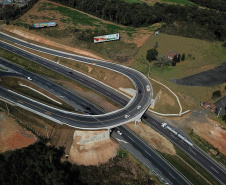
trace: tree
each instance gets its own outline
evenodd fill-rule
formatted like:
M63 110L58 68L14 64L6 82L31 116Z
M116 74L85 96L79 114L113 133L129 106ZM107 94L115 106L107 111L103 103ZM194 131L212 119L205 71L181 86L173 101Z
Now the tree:
M221 92L222 91L218 90L214 92L213 91L212 98L213 99L215 99L221 97Z
M176 64L177 60L177 55L174 55L173 59L173 63L174 61Z
M185 55L184 52L181 58L181 61L184 61L185 59Z
M181 60L181 55L179 55L181 54L177 55L177 62L180 62Z
M146 59L150 62L157 59L158 53L159 52L155 49L149 49L151 50L147 50L147 52Z
M158 57L156 62L155 63L156 66L161 68L165 66L163 65L169 64L169 60L167 58L165 54L163 55L162 55Z
M176 62L174 61L172 61L172 66L176 67L174 66L176 66Z

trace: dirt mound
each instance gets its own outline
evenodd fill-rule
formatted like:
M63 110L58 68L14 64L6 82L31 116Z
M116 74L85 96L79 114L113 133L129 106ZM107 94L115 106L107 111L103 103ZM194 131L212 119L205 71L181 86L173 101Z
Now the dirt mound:
M20 149L21 148L29 146L29 145L35 143L33 142L37 141L37 137L29 131L26 130L19 125L14 119L9 117L5 114L4 113L0 113L0 152L4 152L8 150Z
M74 140L70 150L69 157L69 161L80 165L98 165L106 162L111 158L115 157L117 153L118 148L118 144L112 140L110 139L109 139L102 141L91 142L91 143L87 142L87 144L83 144L84 141L88 141L89 139L90 138L101 133L106 132L104 131L84 131L76 130L74 134Z
M136 128L134 125L134 123L130 123L126 125L135 132L151 145L153 147L159 151L170 155L175 155L176 153L176 152L171 142L154 130L149 126L144 124L145 123L140 122Z

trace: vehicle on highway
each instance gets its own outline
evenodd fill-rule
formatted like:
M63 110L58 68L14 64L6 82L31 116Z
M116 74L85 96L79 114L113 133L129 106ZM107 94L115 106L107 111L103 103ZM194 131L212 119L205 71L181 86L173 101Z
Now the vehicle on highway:
M125 118L131 117L130 116L128 113L126 116L125 114Z
M31 77L27 77L27 79L31 81L33 79Z
M136 108L139 109L141 108L141 105L140 105Z
M167 126L167 123L164 122L160 125L164 128Z
M69 74L73 74L74 73L70 71Z
M138 94L142 94L142 91L140 90L138 90Z
M122 135L122 134L118 129L117 134Z
M150 85L146 85L146 89L148 93L150 90Z
M193 145L193 143L192 143L185 137L178 133L177 137L179 138L187 144L192 147Z
M169 126L168 127L167 123L163 122L161 126L164 128L168 130L173 134L180 139L186 144L187 144L191 147L193 147L193 143L189 141L186 137L182 135L175 130Z

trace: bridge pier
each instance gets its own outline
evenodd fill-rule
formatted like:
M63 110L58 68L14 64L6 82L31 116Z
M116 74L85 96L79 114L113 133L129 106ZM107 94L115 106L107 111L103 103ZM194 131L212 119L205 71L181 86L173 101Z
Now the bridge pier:
M137 127L137 123L141 122L141 119L139 118L134 121L135 125L135 127Z

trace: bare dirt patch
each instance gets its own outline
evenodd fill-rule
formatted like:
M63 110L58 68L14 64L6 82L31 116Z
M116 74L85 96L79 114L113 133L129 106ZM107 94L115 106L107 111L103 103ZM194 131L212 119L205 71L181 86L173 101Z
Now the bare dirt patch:
M0 152L4 152L8 150L13 150L18 149L29 146L31 144L32 144L37 141L37 138L32 132L28 131L20 126L13 118L9 117L4 113L0 113Z
M109 159L114 157L117 155L118 145L117 143L110 139L102 141L97 141L92 143L82 144L79 143L85 139L88 139L93 136L107 131L86 131L76 130L74 134L74 139L69 155L69 161L77 164L84 165L98 165L102 163L106 163Z
M192 128L195 134L196 134L210 143L210 144L219 149L219 151L225 155L226 155L226 147L225 143L226 139L226 130L223 130L221 125L217 122L209 118L208 118L206 110L194 110L193 112L183 117L179 118L169 118L174 125L183 130L189 132L190 132Z
M159 151L163 153L165 153L171 155L175 155L176 153L175 149L174 148L172 143L164 137L154 130L149 126L145 124L142 122L140 122L136 128L134 124L135 123L130 123L126 125L140 136L153 147Z

